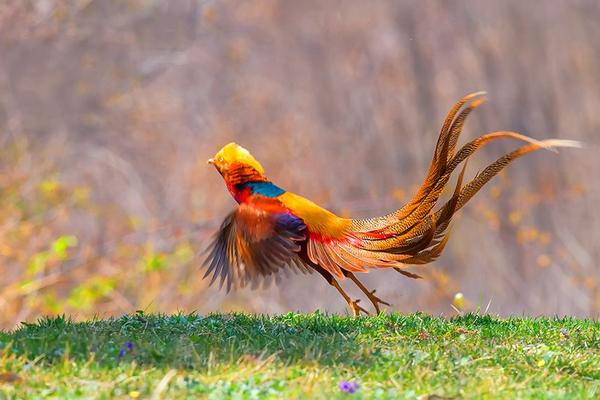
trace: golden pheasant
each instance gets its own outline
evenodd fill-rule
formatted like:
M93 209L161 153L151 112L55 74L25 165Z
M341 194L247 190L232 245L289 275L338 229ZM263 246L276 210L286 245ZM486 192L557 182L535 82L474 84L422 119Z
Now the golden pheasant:
M404 207L384 216L362 219L342 218L303 197L278 187L267 178L261 164L244 148L234 143L227 144L209 161L223 177L228 189L239 206L226 217L208 250L206 277L212 274L211 286L219 277L221 288L225 282L228 290L234 285L242 287L250 283L254 288L260 279L275 277L279 272L293 269L305 272L317 271L342 295L355 315L367 311L359 305L359 300L351 300L336 279L350 278L369 299L378 313L382 304L388 305L360 282L354 274L367 272L372 269L391 268L412 279L421 276L405 270L407 266L432 262L439 256L448 240L448 228L452 218L484 184L515 159L542 148L575 147L578 142L554 139L539 141L515 132L503 131L489 133L476 138L455 152L457 142L467 116L483 102L483 91L465 96L449 112L442 126L427 176L414 197ZM463 186L463 177L467 159L478 149L492 141L510 137L527 143L523 146L499 158ZM463 166L451 198L438 209L434 208L452 173L462 162Z

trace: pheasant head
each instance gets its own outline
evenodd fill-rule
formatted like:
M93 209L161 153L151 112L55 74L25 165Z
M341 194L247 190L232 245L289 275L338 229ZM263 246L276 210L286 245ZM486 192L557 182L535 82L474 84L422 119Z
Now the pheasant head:
M208 163L213 165L222 176L229 188L248 182L260 182L267 181L262 165L243 147L233 142L231 142L219 150L214 157L208 160Z

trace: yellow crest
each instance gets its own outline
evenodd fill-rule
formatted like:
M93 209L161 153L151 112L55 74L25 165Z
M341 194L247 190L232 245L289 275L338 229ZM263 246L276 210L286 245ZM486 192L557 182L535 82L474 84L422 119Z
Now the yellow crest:
M208 161L219 167L224 167L226 168L233 163L237 163L249 165L261 174L264 174L264 170L262 166L250 153L247 149L233 142L231 142L219 150L214 157L214 158Z

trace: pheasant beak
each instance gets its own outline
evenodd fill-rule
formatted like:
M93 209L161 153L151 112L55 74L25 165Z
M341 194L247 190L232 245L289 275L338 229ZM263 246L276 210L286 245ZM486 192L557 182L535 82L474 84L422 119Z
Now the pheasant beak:
M211 158L207 160L207 164L215 165L213 164L215 164L215 160L212 158Z

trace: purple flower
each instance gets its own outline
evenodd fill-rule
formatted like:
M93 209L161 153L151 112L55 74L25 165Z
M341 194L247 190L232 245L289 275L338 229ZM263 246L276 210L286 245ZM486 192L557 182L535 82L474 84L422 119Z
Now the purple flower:
M339 385L340 390L344 392L352 394L353 393L359 388L359 386L358 382L352 381L341 381Z
M118 356L119 358L123 358L128 352L133 350L133 343L129 341L126 341L121 347L119 351Z

